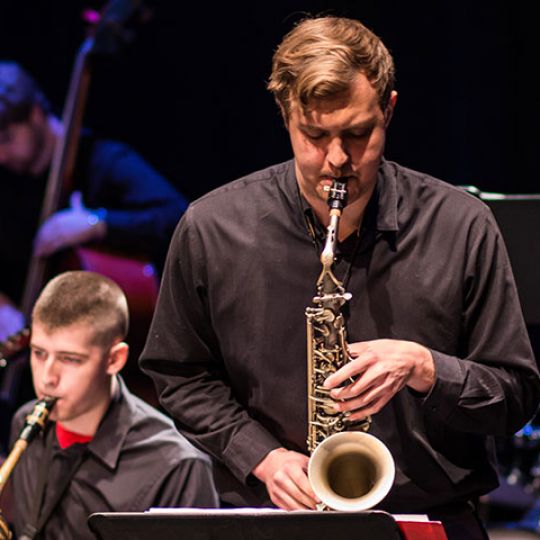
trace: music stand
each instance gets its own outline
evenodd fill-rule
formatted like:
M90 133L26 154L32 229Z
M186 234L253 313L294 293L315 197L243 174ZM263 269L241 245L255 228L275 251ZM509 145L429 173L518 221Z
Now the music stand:
M391 515L381 511L359 512L320 512L298 511L294 512L274 511L260 511L242 512L234 510L210 511L195 511L187 509L178 511L171 509L171 511L132 513L95 513L90 516L88 522L90 528L99 540L145 540L152 538L163 540L266 540L277 539L312 540L316 538L330 538L334 540L351 540L351 535L358 540L403 540L398 525Z

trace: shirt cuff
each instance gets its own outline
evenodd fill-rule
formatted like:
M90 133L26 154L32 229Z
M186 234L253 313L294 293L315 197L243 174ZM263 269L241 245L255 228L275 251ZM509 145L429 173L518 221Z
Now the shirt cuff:
M435 366L436 381L433 387L423 401L423 408L431 413L436 414L443 421L447 421L456 409L465 381L465 371L463 365L457 357L444 354L437 351L431 350Z
M238 431L235 434L223 452L222 457L224 463L237 478L245 484L254 467L271 451L284 445L275 439L264 427L257 423L253 422L244 426Z

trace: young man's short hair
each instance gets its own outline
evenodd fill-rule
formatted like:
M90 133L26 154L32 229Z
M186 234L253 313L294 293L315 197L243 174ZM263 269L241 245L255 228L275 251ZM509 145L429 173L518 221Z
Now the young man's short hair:
M87 324L94 329L94 344L109 348L115 340L123 340L127 334L129 321L127 300L122 290L114 281L97 273L85 271L69 271L61 274L52 279L45 287L36 302L32 314L32 324L38 323L52 331L79 323Z

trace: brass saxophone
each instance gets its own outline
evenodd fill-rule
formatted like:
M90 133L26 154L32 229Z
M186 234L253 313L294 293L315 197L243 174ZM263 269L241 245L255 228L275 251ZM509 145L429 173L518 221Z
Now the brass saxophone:
M307 446L311 455L308 468L308 476L314 492L322 500L321 508L346 511L359 511L373 507L385 497L393 484L395 469L394 461L387 447L378 439L366 433L371 423L370 416L359 422L348 421L349 413L336 411L333 407L334 401L323 385L326 378L350 361L347 344L346 328L341 308L351 297L332 270L341 214L347 202L347 188L346 179L333 179L328 198L330 217L325 244L321 256L322 270L316 284L317 293L313 300L314 306L306 307L308 374L308 431Z
M32 410L27 416L22 429L11 451L0 468L0 497L14 468L25 450L35 437L44 427L48 419L50 413L58 398L46 397L36 402ZM0 511L0 540L9 540L13 537L6 522L3 518Z

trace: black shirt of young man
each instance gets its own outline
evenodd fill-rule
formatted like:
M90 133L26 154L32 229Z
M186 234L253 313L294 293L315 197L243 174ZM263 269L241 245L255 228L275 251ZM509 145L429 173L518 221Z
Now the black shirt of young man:
M168 245L173 231L187 205L187 200L166 180L131 148L120 142L97 139L92 133L85 131L80 141L77 163L73 177L73 188L82 191L85 206L92 209L105 208L107 212L105 219L107 226L106 244L110 247L147 255L161 272ZM46 187L48 171L39 177L13 174L0 166L0 199L3 205L0 215L0 290L16 303L20 303L21 297L39 221Z
M492 435L511 435L535 413L540 397L540 381L526 331L507 254L500 232L487 206L458 188L384 160L360 229L337 246L336 274L353 297L344 308L349 343L384 338L415 341L431 349L436 369L436 383L426 397L404 388L373 418L370 432L384 442L392 452L397 468L394 486L379 508L395 513L422 512L474 498L498 486ZM305 307L311 305L321 267L319 257L325 232L298 190L293 160L263 170L219 188L191 204L173 235L158 304L140 364L155 381L163 404L186 436L217 459L216 482L222 499L236 506L271 505L265 486L249 473L270 451L280 446L306 453L307 421L306 343Z
M153 507L218 507L218 500L213 480L210 459L194 447L177 432L169 419L129 392L119 377L119 390L91 442L87 444L74 444L65 449L61 449L56 438L54 421L49 423L45 433L31 443L14 469L12 480L14 531L20 536L34 510L36 491L41 468L47 468L46 483L40 515L47 515L64 477L82 454L82 461L75 471L67 487L37 537L54 540L91 540L95 538L87 525L89 515L96 512L141 512ZM25 405L17 411L12 424L12 444L19 433L26 416L33 406L33 402ZM46 463L47 444L52 444L50 463Z

